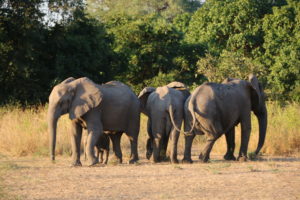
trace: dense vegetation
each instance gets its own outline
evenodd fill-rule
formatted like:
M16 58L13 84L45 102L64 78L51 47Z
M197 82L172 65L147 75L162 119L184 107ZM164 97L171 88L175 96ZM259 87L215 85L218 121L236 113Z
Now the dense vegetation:
M0 0L0 104L17 103L28 105L47 102L47 98L52 87L69 76L76 77L87 76L96 82L101 83L114 79L122 81L128 84L137 92L146 85L158 86L174 80L182 81L192 88L206 80L219 82L225 77L245 78L250 72L254 72L264 84L268 96L271 100L292 101L300 102L300 2L296 0L206 0L203 4L195 0L165 0L161 1L149 0L140 1L108 0L103 1L95 0L33 0L29 1L9 0Z

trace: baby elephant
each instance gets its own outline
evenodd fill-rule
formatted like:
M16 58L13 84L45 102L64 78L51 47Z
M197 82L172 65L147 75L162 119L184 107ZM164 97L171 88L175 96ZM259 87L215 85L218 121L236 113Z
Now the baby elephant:
M109 155L110 145L110 140L108 135L103 133L97 142L95 147L96 147L95 151L97 160L99 160L99 163L102 163L107 164ZM103 160L103 155L105 152L105 160Z
M109 155L110 145L110 140L108 134L104 134L106 133L102 134L101 135L98 140L95 146L95 152L97 160L101 163L107 164ZM88 137L85 137L84 140L84 146L86 147L87 140L86 138ZM85 161L86 159L86 151L84 151ZM105 152L105 160L103 159L103 155Z

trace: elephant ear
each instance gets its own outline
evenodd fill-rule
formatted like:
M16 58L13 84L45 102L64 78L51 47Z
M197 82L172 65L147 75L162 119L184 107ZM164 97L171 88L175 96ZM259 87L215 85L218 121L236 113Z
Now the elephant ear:
M230 78L225 78L222 83L223 84L225 84L230 82L236 79Z
M259 110L259 108L263 100L262 97L262 91L260 85L256 76L252 74L250 74L248 78L251 86L251 98L252 106L252 110Z
M190 93L188 89L185 84L182 84L184 83L174 81L174 82L169 83L167 86L167 87L177 89L175 90L181 91L184 97L184 99L187 99L190 95Z
M119 81L117 81L113 80L113 81L106 82L105 85L118 86L127 86L125 84Z
M71 82L75 80L75 78L71 77L70 77L66 79L59 84L66 84Z
M145 111L147 101L150 94L156 90L156 88L152 87L146 87L139 93L138 98L140 99L142 111Z
M82 116L89 111L89 110L98 106L102 100L103 95L100 90L98 86L92 81L85 77L76 80L76 85L73 85L73 89L74 95L70 108L69 112L69 116L71 120L78 118Z
M173 88L179 90L185 90L188 88L185 86L186 85L180 82L175 81L170 83L167 85L167 86L171 88Z

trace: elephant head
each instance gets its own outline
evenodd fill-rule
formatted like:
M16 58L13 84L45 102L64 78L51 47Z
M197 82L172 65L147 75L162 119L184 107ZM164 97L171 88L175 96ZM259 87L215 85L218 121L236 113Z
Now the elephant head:
M249 82L251 86L251 108L258 120L259 126L259 139L257 148L254 154L258 154L264 144L266 134L267 126L267 111L265 101L265 97L263 89L261 85L255 75L251 74L249 76Z
M180 82L172 82L167 85L167 86L171 88L173 88L181 92L182 92L183 95L185 100L190 96L190 93L188 89L185 84L184 84Z
M73 120L82 116L86 113L91 109L97 107L100 103L102 99L102 94L99 89L97 85L89 79L84 77L79 79L69 78L54 87L49 97L49 101L48 114L47 116L48 120L48 128L50 140L50 151L51 159L55 161L55 154L56 134L57 122L60 116L64 114L69 113L69 119Z
M141 105L141 109L142 113L143 113L147 115L148 115L147 111L146 110L146 106L149 95L157 89L153 87L146 87L139 93L138 98L140 99Z
M145 109L146 107L147 101L150 94L156 90L156 88L152 87L146 87L139 93L138 98L140 99L141 105L141 109L144 114L147 114ZM180 82L175 81L173 82L172 82L165 86L175 89L181 92L182 92L185 101L190 95L190 93L188 89L184 84Z

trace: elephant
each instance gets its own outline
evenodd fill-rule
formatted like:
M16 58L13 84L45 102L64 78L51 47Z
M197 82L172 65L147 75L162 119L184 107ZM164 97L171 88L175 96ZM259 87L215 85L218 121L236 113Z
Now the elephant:
M208 161L211 150L216 140L224 133L225 133L227 145L227 151L223 158L226 160L237 160L234 156L235 142L235 126L241 123L241 143L238 160L243 161L247 161L247 153L248 145L251 129L251 112L252 110L258 119L259 127L259 139L257 148L255 154L257 155L263 146L265 139L267 127L267 111L264 92L262 86L255 75L251 74L250 73L248 81L228 78L220 84L216 83L205 83L196 88L191 95L186 101L184 107L185 116L184 121L185 143L183 162L192 163L191 154L191 149L193 140L196 134L206 134L206 143L204 148L199 156L199 159L204 162Z
M107 164L109 155L110 147L110 140L108 134L105 133L100 135L98 140L95 146L95 154L98 161L99 159L99 163L102 163ZM84 147L88 146L87 145L87 136L89 135L85 135L84 140ZM85 161L86 159L86 151L84 151ZM103 154L105 154L105 161L103 158Z
M151 87L147 87L143 89L140 93L138 97L141 102L141 112L148 116L147 129L148 135L149 137L147 141L147 151L146 156L149 160L153 152L152 158L153 162L158 162L163 160L165 156L168 144L169 136L172 142L171 153L170 158L172 163L178 163L177 156L177 144L179 136L180 131L176 131L173 127L175 123L180 128L183 120L183 109L184 103L187 98L190 94L188 90L185 85L179 82L173 82L168 85L156 88Z
M139 129L140 125L140 101L131 89L126 85L117 81L113 81L100 85L85 77L76 79L70 77L54 87L49 97L49 104L47 117L50 146L50 155L52 160L55 160L55 152L56 136L57 122L60 116L69 113L69 117L71 121L72 166L81 166L80 155L80 147L82 135L82 128L86 129L88 133L86 149L89 165L94 165L99 162L95 156L94 148L101 134L108 130L117 134L113 134L113 146L116 156L122 163L122 154L120 144L121 133L125 132L130 139L131 149L131 154L129 163L135 163L139 159L137 150Z

